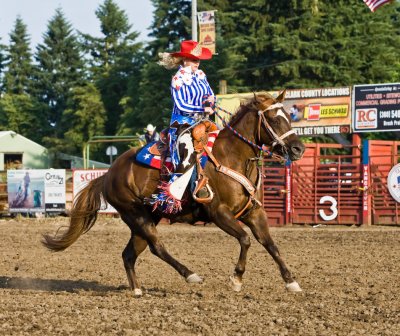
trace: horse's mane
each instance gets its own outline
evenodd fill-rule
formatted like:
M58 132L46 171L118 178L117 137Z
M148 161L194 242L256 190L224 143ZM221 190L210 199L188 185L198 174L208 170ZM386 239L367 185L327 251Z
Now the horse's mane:
M275 101L275 99L272 95L267 92L260 92L262 93L257 93L259 94L254 93L252 98L248 98L240 103L240 105L237 110L237 112L233 116L229 122L231 126L233 125L241 119L247 112L252 111L258 110L257 105L258 104L262 101L273 99L271 100Z

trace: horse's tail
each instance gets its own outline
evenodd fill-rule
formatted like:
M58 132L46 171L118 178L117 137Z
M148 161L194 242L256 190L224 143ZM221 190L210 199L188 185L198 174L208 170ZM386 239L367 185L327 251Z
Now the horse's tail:
M53 251L61 251L72 245L81 235L89 231L95 223L97 218L97 213L101 206L101 195L104 183L105 175L103 175L91 181L91 182L79 192L74 202L70 215L70 224L66 232L63 233L60 237L45 235L42 237L44 238L42 242L44 246Z

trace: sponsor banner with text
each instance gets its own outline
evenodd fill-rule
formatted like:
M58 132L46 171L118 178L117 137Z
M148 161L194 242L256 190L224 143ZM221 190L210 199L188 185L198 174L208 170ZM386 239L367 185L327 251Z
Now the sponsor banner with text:
M207 48L213 53L211 54L216 54L216 44L215 21L215 10L208 11L198 12L199 32L199 44L203 47Z
M291 115L292 127L298 135L305 136L345 133L349 133L351 126L351 115L350 111L351 97L351 87L339 87L337 88L296 89L286 91L286 95L283 103L285 111ZM239 94L217 95L217 104L228 111L234 113L236 112L241 102L247 99L254 97L254 93L243 93ZM279 93L278 91L268 92L276 97ZM228 120L230 117L222 112L224 119Z
M65 169L31 169L11 170L7 170L7 186L9 210L11 213L56 212L65 212L66 196Z
M343 133L350 133L351 119L350 107L351 101L351 87L338 87L336 88L327 88L299 89L287 90L284 102L283 102L285 110L290 114L292 121L292 127L298 135L305 136L321 135Z
M65 169L51 169L46 171L44 175L45 191L45 202L46 212L62 212L65 210L66 200L66 174Z
M81 190L91 181L107 173L107 169L91 169L89 170L74 170L73 175L73 195L74 201L76 196L79 192ZM98 213L117 213L117 211L109 204L106 205L102 197L102 202L101 209Z
M353 132L377 132L398 130L400 127L400 83L394 83L390 84L354 85L352 117L353 115Z

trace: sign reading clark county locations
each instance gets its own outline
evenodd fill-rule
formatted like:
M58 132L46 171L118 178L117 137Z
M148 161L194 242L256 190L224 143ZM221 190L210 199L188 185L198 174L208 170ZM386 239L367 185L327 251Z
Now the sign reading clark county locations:
M328 134L349 133L351 125L351 115L350 111L351 95L351 87L340 87L336 88L297 89L286 90L286 95L283 103L285 111L290 114L292 121L292 126L297 134L307 136ZM217 95L217 104L224 109L230 112L235 113L241 102L247 99L254 97L254 93L243 93L239 94ZM222 113L223 119L227 120L231 117L226 113ZM280 92L274 91L269 93L276 97Z
M306 135L304 136L345 133L350 133L351 119L350 107L351 99L351 87L338 87L336 88L325 88L305 89L287 90L285 98L283 102L285 110L290 114L292 121L292 127L298 135Z
M388 175L387 182L387 186L389 191L391 195L396 201L400 203L400 164L396 164L398 165L393 166Z
M73 175L73 196L74 200L79 191L83 189L89 182L107 173L107 169L92 169L88 170L74 170ZM99 213L118 213L110 204L105 205L104 199L102 197L101 211L100 209Z
M395 83L391 84L354 85L353 108L353 132L377 132L398 130L400 127L400 83Z

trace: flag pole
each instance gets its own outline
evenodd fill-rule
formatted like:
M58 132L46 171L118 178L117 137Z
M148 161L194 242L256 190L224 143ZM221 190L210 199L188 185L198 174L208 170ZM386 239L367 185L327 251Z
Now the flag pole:
M192 18L192 39L193 41L197 41L198 40L197 33L197 0L192 0L191 14Z

